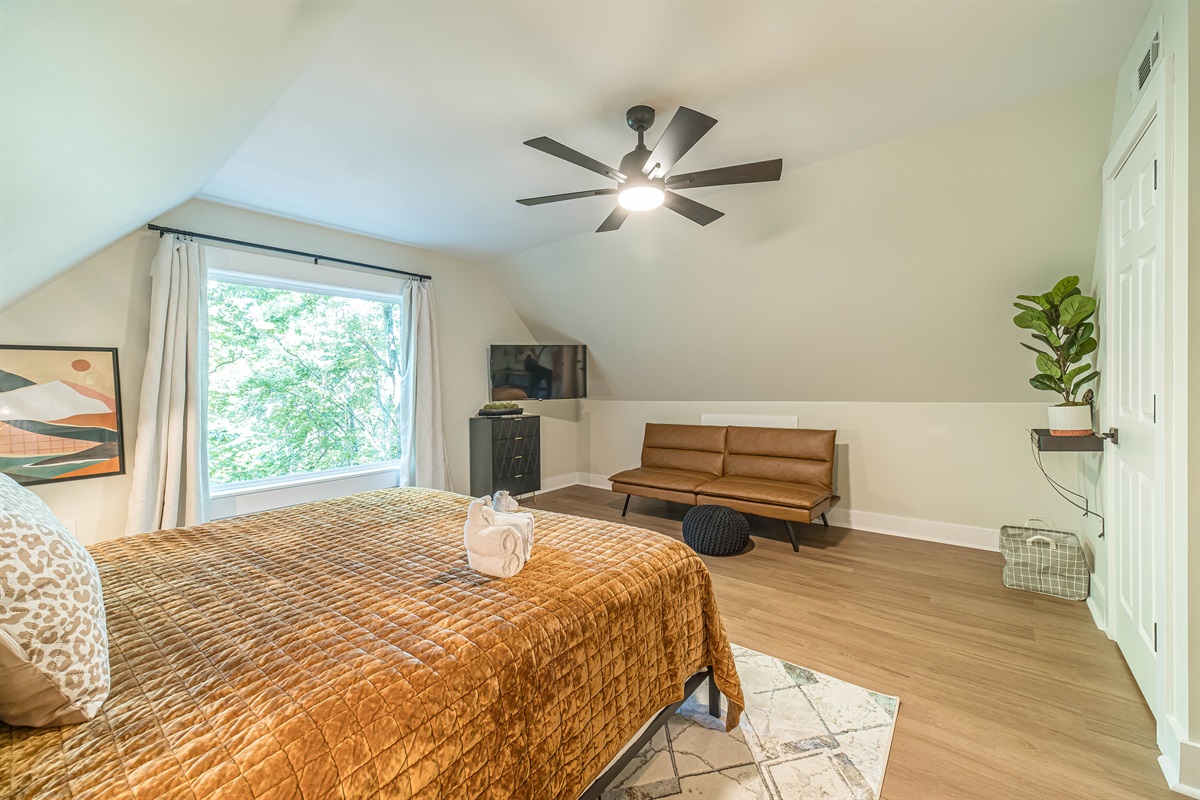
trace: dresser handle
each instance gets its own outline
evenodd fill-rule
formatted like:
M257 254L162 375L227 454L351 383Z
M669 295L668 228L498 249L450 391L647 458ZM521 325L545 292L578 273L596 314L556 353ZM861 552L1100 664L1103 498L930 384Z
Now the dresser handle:
M520 437L514 437L514 440L521 440L525 437Z
M521 455L516 455L518 456L514 456L514 459L521 459L524 457Z

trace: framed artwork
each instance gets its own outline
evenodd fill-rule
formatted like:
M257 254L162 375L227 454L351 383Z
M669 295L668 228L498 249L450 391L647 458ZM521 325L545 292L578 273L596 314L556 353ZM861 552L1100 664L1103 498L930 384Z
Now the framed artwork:
M0 471L24 486L123 474L125 470L117 348L0 345Z

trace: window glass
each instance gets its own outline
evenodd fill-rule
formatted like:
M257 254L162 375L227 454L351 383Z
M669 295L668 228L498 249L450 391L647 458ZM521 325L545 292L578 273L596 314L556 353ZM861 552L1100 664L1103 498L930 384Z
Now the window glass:
M209 335L208 433L210 482L215 485L267 479L398 460L400 455L401 308L398 303L210 279L208 287Z

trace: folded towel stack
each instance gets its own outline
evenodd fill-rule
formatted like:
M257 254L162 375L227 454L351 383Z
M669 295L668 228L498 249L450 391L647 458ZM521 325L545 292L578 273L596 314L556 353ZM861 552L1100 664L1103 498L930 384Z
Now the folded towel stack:
M506 492L496 494L495 498L483 497L472 502L468 510L468 516L464 531L464 541L471 568L482 573L503 578L513 577L522 569L531 555L534 523L532 513L513 513L518 504ZM497 511L493 506L494 501L500 501L505 510Z

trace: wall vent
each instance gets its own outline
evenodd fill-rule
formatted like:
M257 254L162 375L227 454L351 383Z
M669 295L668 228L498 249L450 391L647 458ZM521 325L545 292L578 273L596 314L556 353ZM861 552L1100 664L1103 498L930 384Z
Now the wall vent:
M1140 91L1146 84L1160 55L1160 33L1156 32L1146 53L1138 68L1136 81L1137 91Z

